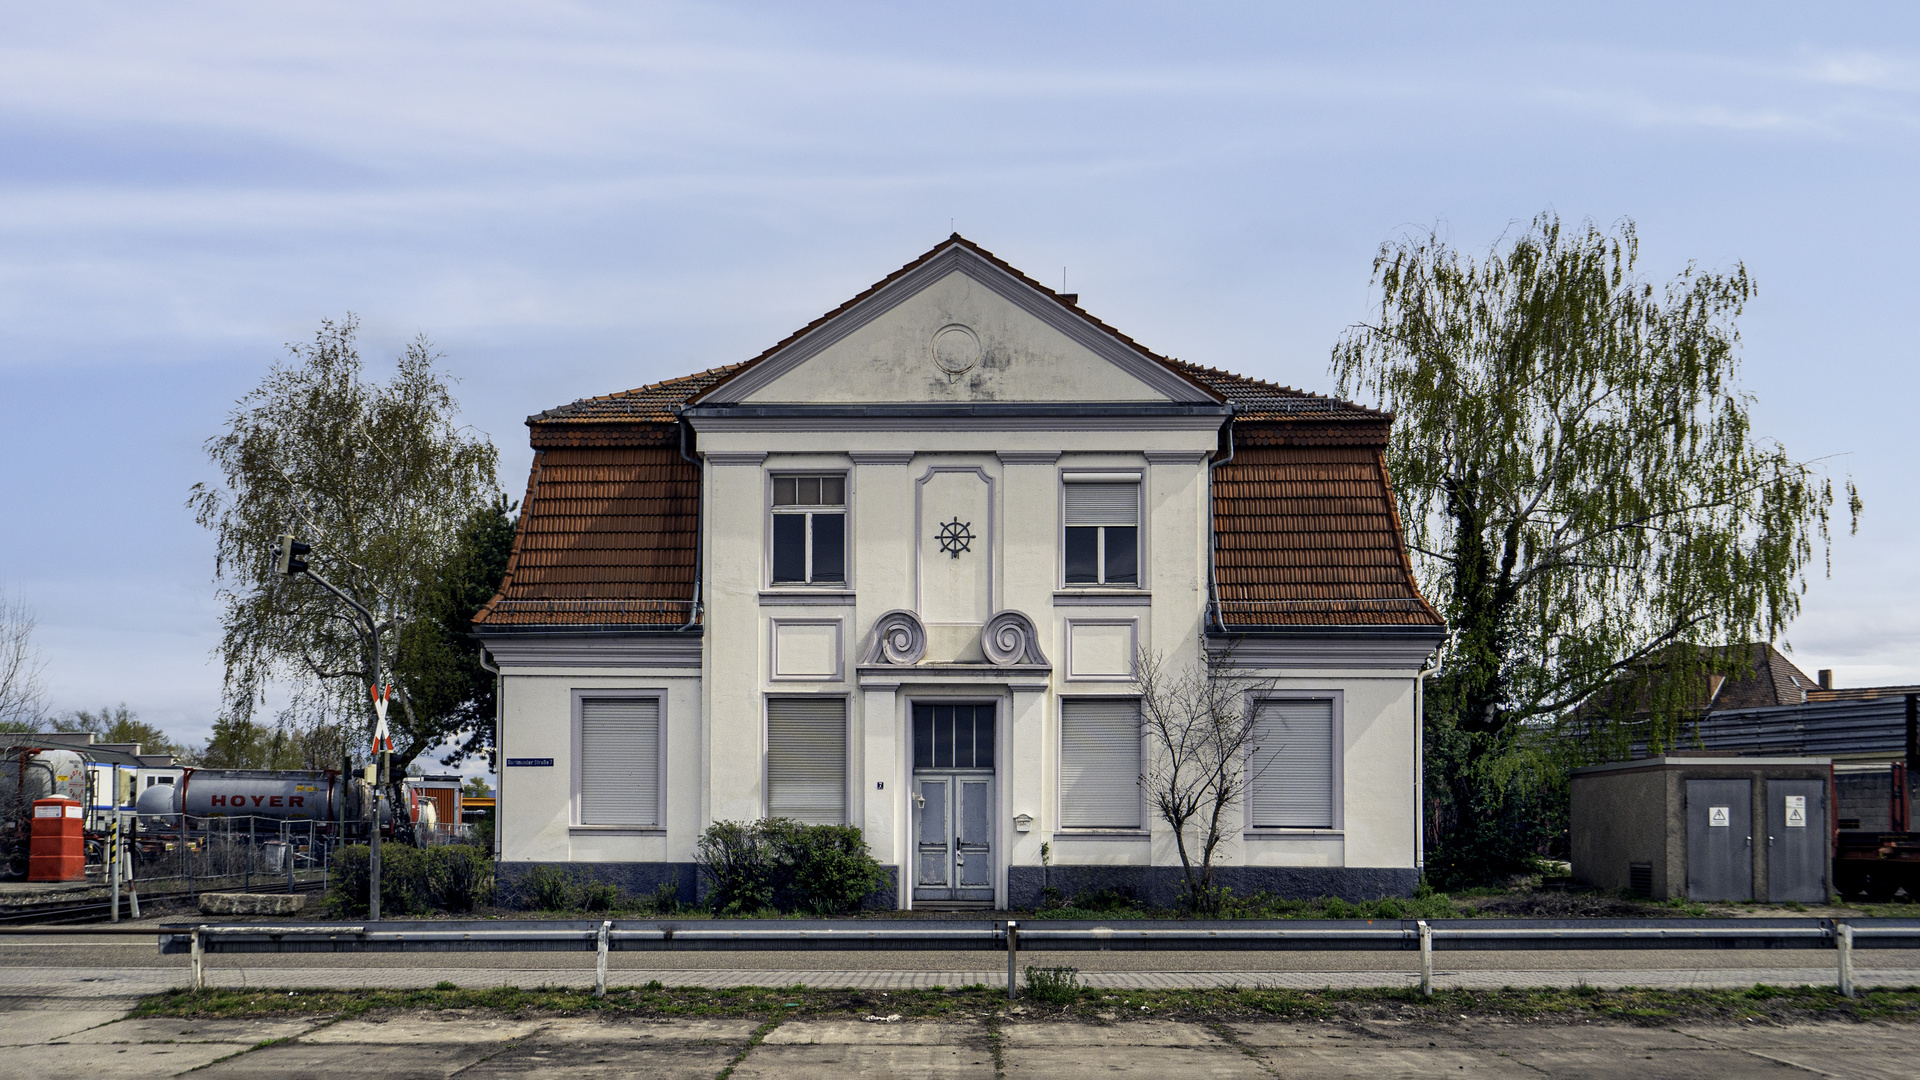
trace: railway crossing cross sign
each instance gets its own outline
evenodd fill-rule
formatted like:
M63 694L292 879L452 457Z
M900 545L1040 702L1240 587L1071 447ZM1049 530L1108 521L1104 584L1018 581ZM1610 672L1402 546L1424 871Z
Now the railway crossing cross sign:
M393 745L387 722L387 713L393 690L391 686L384 687L374 686L370 688L377 719L373 742L372 752L376 755L384 751L391 753Z

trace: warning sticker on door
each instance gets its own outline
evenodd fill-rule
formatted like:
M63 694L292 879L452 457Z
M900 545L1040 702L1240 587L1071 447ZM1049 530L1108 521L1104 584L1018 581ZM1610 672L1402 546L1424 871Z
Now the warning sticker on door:
M1785 827L1797 827L1804 828L1806 824L1806 796L1785 796Z
M1730 827L1730 807L1724 806L1711 806L1709 810L1709 827Z

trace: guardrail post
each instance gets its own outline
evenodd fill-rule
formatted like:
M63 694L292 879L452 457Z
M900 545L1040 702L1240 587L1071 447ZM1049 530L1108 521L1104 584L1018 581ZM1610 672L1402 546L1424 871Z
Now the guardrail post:
M1007 960L1007 996L1010 1001L1016 999L1017 993L1016 971L1017 967L1017 922L1010 920L1006 924Z
M193 931L191 946L191 957L190 961L192 981L192 989L197 992L204 988L203 939L203 927L196 926Z
M1420 954L1420 991L1423 997L1432 997L1433 990L1432 928L1426 920L1419 920L1417 924Z
M1838 988L1841 995L1848 998L1855 997L1852 958L1853 928L1848 923L1838 923L1835 928L1836 944L1838 956Z
M603 921L598 933L595 997L605 997L606 987L611 921Z

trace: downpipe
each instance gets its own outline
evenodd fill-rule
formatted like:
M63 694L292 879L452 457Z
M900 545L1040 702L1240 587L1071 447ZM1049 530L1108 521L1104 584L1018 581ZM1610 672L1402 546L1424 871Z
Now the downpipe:
M483 644L479 653L479 664L496 677L496 705L494 723L494 758L496 778L492 858L498 861L500 857L504 798L503 714L504 678L499 668L489 661L488 651Z
M1220 606L1217 582L1217 561L1218 539L1214 516L1214 471L1218 466L1231 463L1236 453L1236 447L1233 434L1233 405L1228 403L1228 417L1222 429L1225 435L1226 452L1224 457L1209 461L1207 498L1208 520L1207 540L1208 544L1208 587L1214 627L1224 631L1224 621Z
M704 464L688 451L688 433L692 425L682 415L679 419L679 450L682 458L696 467L696 510L695 579L688 621L679 628L679 632L687 632L699 621L703 570L704 534ZM681 408L676 405L675 412Z
M1435 653L1431 664L1420 669L1417 674L1414 707L1413 739L1414 775L1413 779L1414 807L1413 815L1415 867L1417 872L1424 877L1425 862L1424 837L1424 680L1443 666L1447 649L1445 643Z

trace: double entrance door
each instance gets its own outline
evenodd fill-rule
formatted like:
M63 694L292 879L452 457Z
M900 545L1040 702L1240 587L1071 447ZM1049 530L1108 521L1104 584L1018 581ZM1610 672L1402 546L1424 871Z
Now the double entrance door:
M913 804L916 857L914 896L915 903L991 906L994 899L995 710L992 704L935 705L915 703L913 710Z

